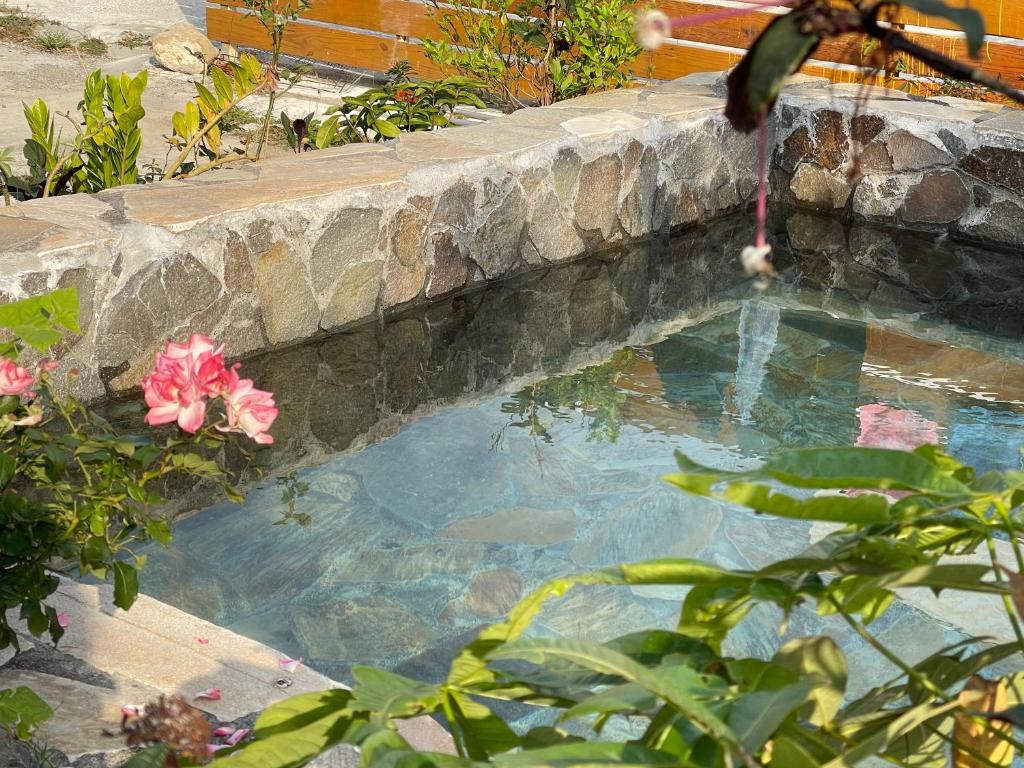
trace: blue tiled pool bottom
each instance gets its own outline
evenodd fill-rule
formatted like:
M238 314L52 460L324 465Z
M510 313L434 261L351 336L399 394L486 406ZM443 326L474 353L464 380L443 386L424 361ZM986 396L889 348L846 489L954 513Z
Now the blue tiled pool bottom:
M936 440L981 469L1019 466L1024 407L1024 345L895 310L869 319L845 319L813 307L819 298L781 287L765 292L745 288L706 311L702 322L652 328L648 343L626 345L572 374L539 376L500 395L458 402L408 422L396 434L251 491L243 507L222 503L179 523L170 549L154 548L142 581L145 592L277 648L338 679L347 679L351 664L371 664L426 678L441 678L453 653L483 625L502 616L527 591L552 577L619 562L673 556L702 558L725 567L755 568L802 550L812 539L810 524L774 519L680 493L658 479L672 468L676 448L705 463L727 467L748 465L780 448L814 445L907 445ZM673 626L679 607L680 589L577 589L542 612L533 632L608 638L644 626ZM893 672L873 652L835 623L798 611L782 638L776 634L777 618L764 608L745 621L729 641L734 654L768 655L789 636L832 633L865 675L854 676L863 689ZM954 628L899 603L875 627L886 643L920 657L961 638Z

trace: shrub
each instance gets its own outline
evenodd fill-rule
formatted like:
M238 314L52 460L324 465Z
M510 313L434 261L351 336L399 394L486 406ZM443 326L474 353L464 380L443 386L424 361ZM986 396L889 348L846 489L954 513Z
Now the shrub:
M876 757L897 766L947 766L1008 765L1020 745L1011 728L1022 721L1024 672L997 675L986 670L1024 650L1019 611L1024 601L1024 556L1018 539L1023 532L1024 474L1014 471L979 476L932 445L909 452L862 448L796 450L782 453L755 470L728 472L701 466L679 454L680 471L666 479L686 492L739 504L760 513L828 524L832 531L799 555L753 570L730 569L695 560L671 559L618 566L549 582L520 602L502 623L486 628L455 657L445 683L427 684L376 669L356 667L354 689L302 694L270 707L256 720L253 741L217 754L213 765L268 768L303 765L316 754L342 741L359 746L362 766L476 766L671 765L685 768L854 766ZM1015 641L992 645L983 637L969 637L912 664L872 634L869 626L887 613L903 587L999 596L1016 635ZM675 630L642 629L604 643L526 634L545 602L590 586L689 586ZM839 645L828 635L792 638L766 658L736 658L723 654L724 640L756 606L766 606L782 628L798 607L834 616L899 670L893 679L854 699L848 695L851 670ZM459 756L416 751L397 731L397 721L425 715L444 718ZM502 701L549 709L553 724L516 733L500 714ZM612 718L631 727L633 738L616 742L602 736ZM948 562L946 557L978 552L989 562ZM564 727L570 722L593 731L586 741ZM1009 564L995 540L1008 537Z
M137 598L138 574L146 559L133 553L133 545L147 540L170 541L170 530L159 489L166 478L182 475L217 483L231 499L240 499L211 455L223 446L229 432L243 432L260 444L271 441L266 432L276 415L272 397L224 365L223 348L203 336L193 336L187 344L168 343L153 372L142 381L149 409L145 421L152 426L177 422L181 430L165 436L120 434L105 418L55 386L51 377L60 364L46 359L29 368L23 359L30 348L43 354L67 332L77 333L78 296L69 289L0 306L0 325L15 336L0 346L0 649L19 643L6 611L17 608L33 636L48 635L56 643L65 631L62 617L46 602L60 584L56 573L72 571L114 581L114 604L127 610ZM214 423L207 423L207 407L222 399L224 415Z
M533 103L542 105L588 93L618 87L629 81L629 67L642 52L634 37L634 4L625 0L548 0L541 13L538 4L524 0L456 0L450 4L431 0L438 23L449 39L440 41L425 40L425 50L431 60L484 83L487 91L499 106L508 112Z

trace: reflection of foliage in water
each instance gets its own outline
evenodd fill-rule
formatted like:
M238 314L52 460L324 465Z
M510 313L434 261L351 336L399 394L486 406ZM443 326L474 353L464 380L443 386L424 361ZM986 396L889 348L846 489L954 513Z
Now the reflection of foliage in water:
M620 376L636 357L636 351L630 347L617 351L606 363L585 368L580 373L549 377L513 395L511 400L502 404L501 410L512 417L509 426L527 429L532 436L541 438L548 443L554 442L549 430L552 420L571 421L576 413L582 413L586 423L589 419L587 440L615 442L619 437L623 421L620 410L628 395L616 385ZM503 431L495 438L495 444L500 443ZM549 416L546 424L543 414Z
M284 525L290 522L295 522L301 527L307 527L313 519L308 513L295 512L296 501L304 496L310 489L309 483L301 482L294 473L277 479L278 486L282 488L281 502L288 507L282 513L282 517L272 524L277 525Z

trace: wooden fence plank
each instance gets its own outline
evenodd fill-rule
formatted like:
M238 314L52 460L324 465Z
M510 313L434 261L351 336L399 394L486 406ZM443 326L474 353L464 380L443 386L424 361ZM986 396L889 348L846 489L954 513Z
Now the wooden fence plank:
M313 7L302 18L381 33L385 36L294 22L288 26L283 49L287 54L380 71L386 70L398 60L407 58L421 77L438 77L446 74L425 56L424 49L415 40L444 37L426 4L412 0L313 0ZM753 11L749 14L708 24L677 28L673 33L682 45L669 45L641 57L631 69L637 76L647 76L653 63L653 76L667 80L696 72L723 69L734 65L740 57L732 52L685 45L690 42L745 50L775 15L764 11ZM226 42L265 49L270 44L258 22L239 11L211 6L208 10L208 30L212 38ZM987 41L978 67L1016 84L1024 75L1024 44ZM970 4L984 14L991 30L1024 32L1024 0L949 0L955 4ZM866 56L860 38L849 37L824 43L815 54L815 60L866 67L878 62ZM955 58L966 58L965 47L959 37L915 31L907 34L911 39ZM714 0L662 0L657 4L672 16L684 16L708 12L723 7ZM857 79L858 73L810 63L802 70L846 81ZM906 15L900 20L915 24L926 23L937 29L950 24L917 14ZM920 64L904 56L910 73L925 75L936 74ZM242 6L241 0L217 0L223 6Z

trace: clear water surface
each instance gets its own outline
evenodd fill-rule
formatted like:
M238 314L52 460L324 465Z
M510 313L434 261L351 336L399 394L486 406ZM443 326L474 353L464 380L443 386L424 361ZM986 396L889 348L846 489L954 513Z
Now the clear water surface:
M258 382L277 391L282 408L277 445L261 457L268 475L251 489L244 506L217 504L178 523L170 549L152 548L143 591L267 644L343 681L353 664L371 664L426 678L440 678L457 648L547 578L619 562L670 556L698 557L726 567L757 567L807 547L813 532L807 523L760 516L671 489L658 478L673 468L673 450L723 468L747 466L782 448L821 445L905 446L934 440L981 469L1019 466L1024 409L1024 355L1015 260L966 248L868 230L835 232L833 224L806 220L803 227L825 226L831 236L809 238L792 218L775 223L781 278L764 290L737 275L733 257L749 235L745 219L557 268L248 364ZM679 607L679 589L578 589L543 611L534 633L608 638L643 626L672 625ZM730 641L733 654L768 654L788 637L829 632L843 645L863 684L881 681L892 670L836 624L799 611L781 639L769 611L748 618ZM955 629L900 603L876 625L883 640L920 657L959 638Z

